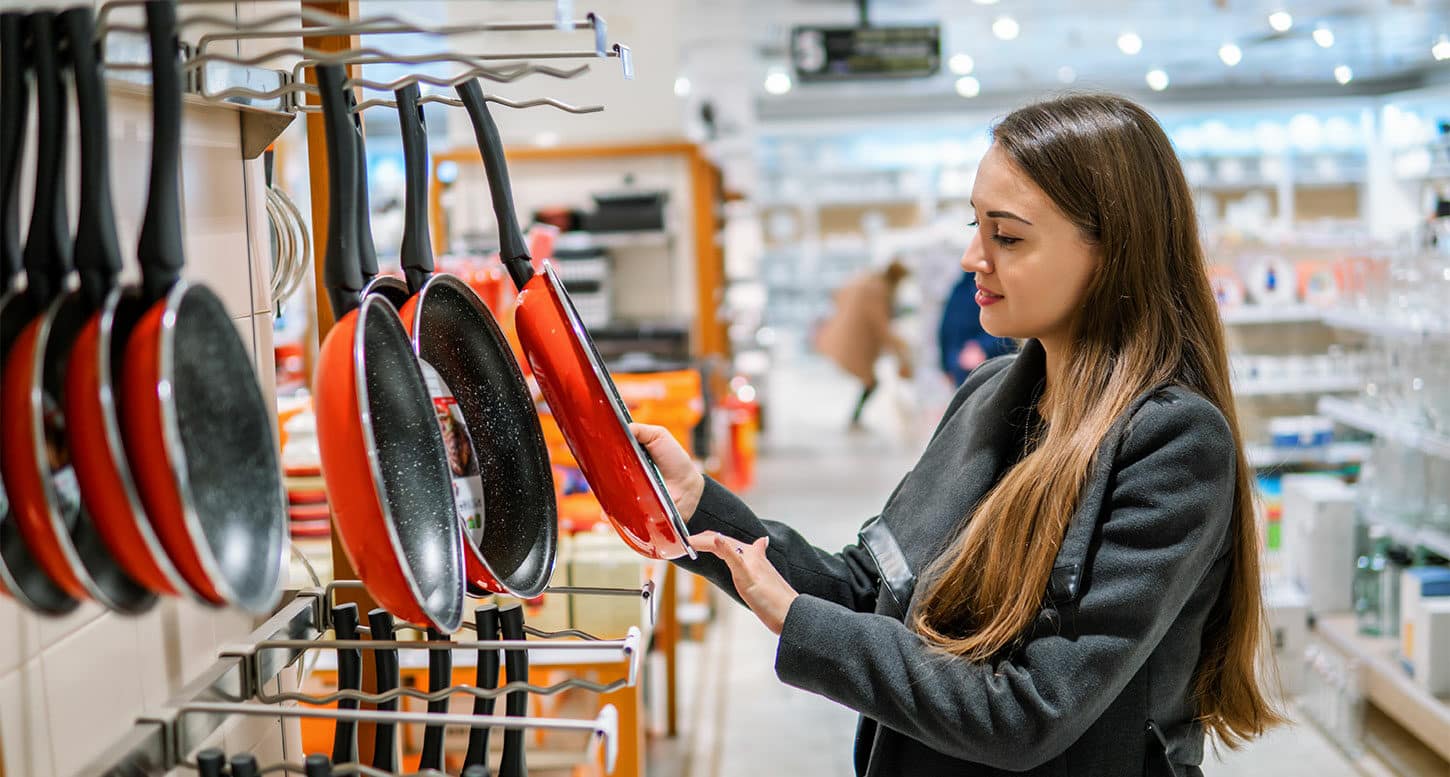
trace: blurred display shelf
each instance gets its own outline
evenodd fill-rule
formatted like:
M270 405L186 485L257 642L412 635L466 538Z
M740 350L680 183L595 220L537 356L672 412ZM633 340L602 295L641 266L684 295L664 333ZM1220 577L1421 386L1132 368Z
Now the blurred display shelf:
M1336 328L1362 332L1373 335L1396 337L1450 336L1450 325L1436 322L1409 322L1378 314L1363 312L1339 310L1323 312L1322 317L1325 324Z
M1450 760L1450 702L1431 695L1409 678L1394 656L1399 640L1395 637L1371 637L1358 634L1355 615L1319 615L1314 624L1314 631L1343 654L1359 661L1361 668L1361 686L1366 698L1378 708L1408 730L1443 758Z
M1353 375L1330 375L1288 379L1254 379L1235 382L1232 386L1233 393L1238 397L1342 392L1359 390L1363 385L1363 379Z
M1382 412L1366 406L1358 401L1324 396L1318 401L1317 412L1339 423L1392 440L1437 457L1450 459L1450 437L1433 432L1423 426L1392 417Z
M1369 455L1370 447L1368 443L1354 442L1342 442L1313 448L1280 447L1264 444L1250 444L1245 446L1245 452L1250 466L1256 468L1310 464L1338 465L1363 461Z
M1312 323L1322 321L1323 314L1320 308L1307 305L1298 304L1294 305L1251 305L1239 307L1224 308L1220 310L1221 318L1225 325L1243 325L1289 323Z
M1368 522L1382 527L1386 530L1390 538L1397 544L1412 548L1417 547L1426 549L1438 555L1450 558L1450 533L1437 529L1425 527L1410 527L1401 523L1378 520L1372 516L1364 516Z
M643 230L639 231L597 232L588 232L588 242L592 245L604 248L665 248L670 245L671 233L663 230Z

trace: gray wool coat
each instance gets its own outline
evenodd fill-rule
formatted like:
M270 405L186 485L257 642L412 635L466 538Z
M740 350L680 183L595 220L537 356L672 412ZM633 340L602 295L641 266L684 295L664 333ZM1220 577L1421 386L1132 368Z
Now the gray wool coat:
M837 553L819 550L783 523L761 520L724 488L710 481L689 526L692 533L711 529L745 542L769 535L768 558L800 595L791 606L780 637L774 668L782 682L825 696L860 713L854 761L858 776L992 775L1200 777L1205 735L1196 718L1191 686L1206 620L1226 586L1235 482L1234 440L1222 414L1207 399L1181 386L1168 385L1140 397L1106 437L1057 556L1040 614L1018 647L990 663L972 662L936 652L903 623L918 588L916 577L963 531L966 515L1017 457L1045 365L1041 346L1033 340L1020 355L995 358L977 370L957 394L921 458L852 545ZM706 577L737 599L727 567L711 555L679 565Z

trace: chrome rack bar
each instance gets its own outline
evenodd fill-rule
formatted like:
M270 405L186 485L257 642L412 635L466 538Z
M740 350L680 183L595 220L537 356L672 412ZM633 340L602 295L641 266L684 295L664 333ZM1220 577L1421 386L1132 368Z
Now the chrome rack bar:
M238 25L234 21L218 17L190 17L182 21L179 26L201 23L212 26L231 25L237 27L234 31L207 33L198 40L197 48L202 54L213 41L248 40L299 37L392 34L422 34L442 37L490 32L518 32L560 30L591 30L595 33L596 51L602 56L607 48L607 27L603 18L591 12L585 19L568 21L562 27L557 21L537 22L489 22L462 24L432 25L392 14L383 14L350 21L306 8ZM278 30L266 29L277 23L299 20L312 25L293 29Z

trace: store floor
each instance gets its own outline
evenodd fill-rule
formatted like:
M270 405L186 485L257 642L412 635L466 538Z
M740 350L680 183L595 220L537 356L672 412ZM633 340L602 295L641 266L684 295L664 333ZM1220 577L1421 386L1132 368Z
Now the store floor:
M784 686L773 673L776 639L746 610L725 600L704 644L686 650L679 669L686 678L681 737L674 746L663 748L650 771L656 777L756 777L760 775L849 775L856 714L823 698ZM906 433L902 427L931 427L905 419L890 390L868 407L862 432L846 432L844 423L854 397L852 385L821 363L802 361L773 375L770 383L771 427L761 443L757 483L746 499L760 515L788 522L821 547L836 548L852 541L861 522L873 514L912 463L923 442L921 432ZM1305 723L1277 732L1205 766L1206 777L1247 777L1251 775L1312 775L1316 777L1348 777L1359 774L1317 730Z

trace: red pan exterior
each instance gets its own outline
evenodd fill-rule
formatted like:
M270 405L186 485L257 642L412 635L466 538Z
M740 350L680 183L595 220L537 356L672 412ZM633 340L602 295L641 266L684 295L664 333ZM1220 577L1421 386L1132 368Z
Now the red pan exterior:
M579 466L609 520L629 547L647 557L667 559L690 555L690 549L673 522L653 482L644 471L637 448L617 416L606 387L592 369L585 335L571 325L564 300L550 283L545 271L534 275L519 293L515 317L519 338L541 390Z
M385 520L385 510L378 494L368 456L370 445L359 420L367 410L361 404L357 381L358 367L357 358L361 351L358 313L355 309L336 322L328 333L320 352L314 380L318 398L315 403L322 468L334 524L345 552L358 575L378 604L398 617L419 625L431 622L417 602L394 549Z
M153 592L175 596L180 592L152 555L138 525L146 516L133 514L123 475L118 469L107 434L106 410L101 398L100 315L91 318L78 335L68 364L64 397L69 447L86 506L102 539L115 560L129 576Z
M43 317L29 323L15 343L6 361L0 398L0 404L5 422L0 425L0 440L3 444L4 481L19 530L28 548L43 571L69 596L83 601L91 598L66 553L48 505L43 477L35 459L33 440L44 431L35 427L37 419L31 409L31 388L35 384L38 340L44 321Z

